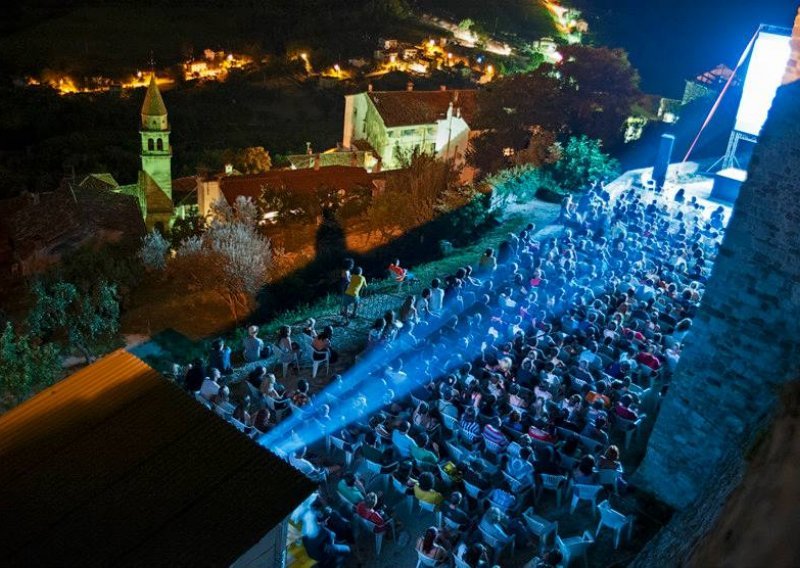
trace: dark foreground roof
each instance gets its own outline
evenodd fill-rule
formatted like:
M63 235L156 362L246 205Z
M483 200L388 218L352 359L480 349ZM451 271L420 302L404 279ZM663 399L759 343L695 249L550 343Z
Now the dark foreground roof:
M0 507L4 520L0 538L4 566L227 566L253 546L315 489L308 479L207 410L132 354L118 350L0 417Z

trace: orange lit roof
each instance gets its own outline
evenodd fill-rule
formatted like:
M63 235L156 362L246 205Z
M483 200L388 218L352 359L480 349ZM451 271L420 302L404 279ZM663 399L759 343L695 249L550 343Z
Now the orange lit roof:
M4 566L189 566L230 565L292 511L315 487L300 473L217 417L136 357L120 349L80 371L0 417L0 502L7 522L0 534Z
M263 188L268 187L278 188L282 186L295 191L304 192L312 191L325 187L340 189L345 191L360 187L364 188L371 187L373 179L383 179L384 173L371 174L361 167L341 166L327 166L316 169L311 168L291 170L289 169L273 170L259 174L235 176L225 176L220 179L220 189L228 202L233 203L238 196L250 197L255 200L261 197Z

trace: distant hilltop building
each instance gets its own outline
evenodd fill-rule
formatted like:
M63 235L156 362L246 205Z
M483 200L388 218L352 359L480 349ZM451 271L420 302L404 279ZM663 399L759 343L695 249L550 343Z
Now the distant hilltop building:
M463 166L472 131L470 125L474 120L476 108L476 90L464 90L414 91L411 83L406 91L369 91L346 96L342 146L344 150L370 151L380 162L380 169L389 170L402 168L406 159L416 151L433 155L444 160L452 160L456 166Z

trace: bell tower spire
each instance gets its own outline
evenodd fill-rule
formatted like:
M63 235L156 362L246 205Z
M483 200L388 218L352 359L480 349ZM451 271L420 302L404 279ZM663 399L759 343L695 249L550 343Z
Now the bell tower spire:
M172 154L169 138L170 132L167 110L157 84L154 72L151 77L141 111L141 123L140 127L141 145L141 156L142 170L150 176L167 196L171 201L172 195L171 158Z

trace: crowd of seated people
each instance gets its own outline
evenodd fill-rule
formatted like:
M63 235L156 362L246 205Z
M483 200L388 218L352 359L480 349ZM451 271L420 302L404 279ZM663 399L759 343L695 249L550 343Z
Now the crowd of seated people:
M538 241L531 225L478 258L476 271L467 266L432 282L419 298L406 297L398 316L390 311L371 327L367 347L370 389L337 376L324 395L349 410L346 427L329 417L324 433L345 440L347 451L365 460L353 459L339 489L353 508L350 512L371 520L380 531L395 515L365 483L349 476L366 461L378 468L369 470L392 478L392 485L406 500L442 512L442 525L427 529L417 542L417 552L439 564L454 556L467 567L490 566L499 544L514 542L518 550L534 543L522 516L555 478L567 497L576 486L599 486L609 494L626 490L621 461L628 437L648 412L654 413L687 338L720 240L721 216L716 211L711 222L686 205L676 210L645 201L632 189L613 199L601 187L586 193L562 210L563 231ZM558 564L557 550L542 554L538 566ZM324 483L327 479L326 470L316 467L311 474ZM270 391L278 401L289 394ZM320 493L330 499L330 492L323 486Z

